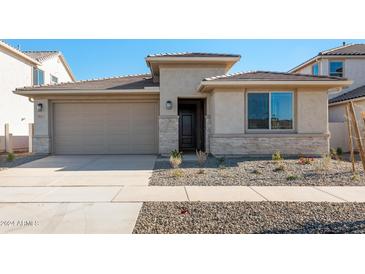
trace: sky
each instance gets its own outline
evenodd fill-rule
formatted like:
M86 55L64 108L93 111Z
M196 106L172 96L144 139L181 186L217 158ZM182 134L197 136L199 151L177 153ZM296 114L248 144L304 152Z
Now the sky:
M234 72L254 70L286 71L316 55L321 51L342 45L343 42L350 43L365 43L365 40L351 40L347 39L327 40L284 40L279 39L269 40L246 39L242 40L160 40L156 39L150 40L77 40L67 39L63 40L49 39L45 40L5 39L5 41L15 47L19 46L21 50L58 50L62 52L70 66L77 80L82 80L133 74L145 73L149 72L144 59L148 54L186 52L204 52L241 54L241 60L229 71Z

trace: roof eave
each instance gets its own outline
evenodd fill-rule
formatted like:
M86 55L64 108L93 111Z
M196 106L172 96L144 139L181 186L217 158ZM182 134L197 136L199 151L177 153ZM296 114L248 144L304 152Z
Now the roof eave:
M309 87L315 87L336 88L342 88L351 85L353 81L349 80L327 81L321 80L323 81L275 81L265 80L259 81L261 80L253 81L239 81L202 81L198 88L198 92L207 92L213 90L214 88L231 87L235 88L244 87L273 87L280 86Z
M59 54L59 57L61 60L68 73L72 80L73 81L75 82L76 80L76 78L73 73L71 69L66 60L62 54Z
M28 61L32 63L33 64L37 65L41 65L41 63L25 54L9 45L1 41L0 42L0 46L1 46L11 52Z
M159 94L160 91L156 89L151 89L146 88L142 89L94 89L96 90L90 89L17 89L12 93L19 95L29 97L47 95L96 95L129 94L140 94L138 95L147 94Z

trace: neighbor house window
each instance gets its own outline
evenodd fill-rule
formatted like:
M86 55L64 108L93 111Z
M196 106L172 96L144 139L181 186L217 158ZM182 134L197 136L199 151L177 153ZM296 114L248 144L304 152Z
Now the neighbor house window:
M33 84L36 85L40 85L44 84L44 71L41 70L37 68L33 68Z
M329 64L329 71L330 71L329 75L332 76L343 77L343 62L339 61L330 61Z
M318 63L316 63L312 65L312 74L315 75L319 75L319 67Z
M50 80L51 84L55 84L58 83L58 78L54 76L51 74L50 76Z
M248 129L257 130L289 130L293 129L293 92L250 92L247 96L247 109L248 125Z

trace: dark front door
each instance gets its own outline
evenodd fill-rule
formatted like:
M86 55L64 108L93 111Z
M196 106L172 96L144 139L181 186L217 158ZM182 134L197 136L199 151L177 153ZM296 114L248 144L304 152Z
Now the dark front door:
M179 149L183 151L187 151L204 150L204 106L202 100L189 100L180 100L179 103Z
M196 109L195 111L194 105L184 105L184 106L180 108L179 115L179 145L181 150L194 150L196 147Z

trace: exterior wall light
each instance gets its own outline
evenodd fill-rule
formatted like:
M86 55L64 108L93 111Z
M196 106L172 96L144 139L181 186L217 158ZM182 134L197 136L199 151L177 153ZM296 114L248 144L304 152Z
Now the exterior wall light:
M173 108L173 104L172 101L168 100L167 102L166 100L166 108L167 110L171 110Z
M42 103L38 103L37 106L37 110L38 112L42 112L43 110L43 104Z

